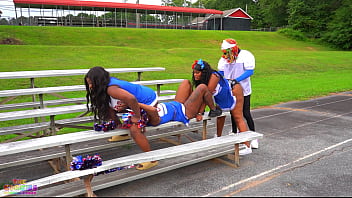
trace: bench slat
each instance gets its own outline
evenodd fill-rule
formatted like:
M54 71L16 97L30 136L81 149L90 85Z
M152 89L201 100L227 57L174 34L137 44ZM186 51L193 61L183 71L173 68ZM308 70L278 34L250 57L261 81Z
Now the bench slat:
M73 69L69 70L49 70L29 71L5 72L0 72L0 79L8 79L25 78L29 78L48 77L65 76L84 75L90 70L88 69ZM110 73L127 73L136 72L155 71L164 71L165 69L166 68L158 67L141 67L139 68L109 68L105 69Z
M10 112L0 113L0 121L14 120L21 119L37 117L50 116L55 115L72 113L83 112L87 111L87 107L85 103L81 105L74 105L58 107L47 108L41 109L37 109L20 111L16 111Z
M7 127L1 127L0 130L0 135L13 134L17 133L34 131L38 131L51 128L50 127L50 122L42 122L38 123L28 124L22 125L18 125ZM80 117L65 119L55 121L55 124L61 125L68 124L79 124L93 122L94 120L93 116L83 116L85 117Z
M26 140L21 141L11 142L0 144L0 156L2 156L16 153L28 151L42 148L46 148L58 146L75 143L79 140L82 141L87 141L96 139L101 138L107 138L116 135L122 135L126 133L126 130L114 130L106 132L90 130L87 131L72 133L62 135L58 135L45 137Z
M74 85L70 86L59 86L55 87L35 88L20 89L10 90L6 90L0 91L0 97L16 96L25 95L41 94L52 93L63 92L80 91L84 91L86 90L85 85ZM159 80L139 81L135 81L131 83L148 86L146 85L157 85L170 84L179 83L183 81L185 79L168 79L166 80Z
M80 98L68 98L55 100L51 100L43 101L44 105L45 106L49 106L66 104L77 103L84 103L86 102L86 98L84 97ZM0 105L0 110L8 110L24 108L36 108L40 107L40 102L25 102L23 103L17 103Z
M110 187L144 178L154 175L162 173L194 164L219 157L230 153L234 150L233 146L228 146L230 147L213 149L205 152L197 153L172 159L165 160L159 163L159 165L148 170L143 171L143 175L140 170L132 170L134 169L119 171L115 172L104 175L95 176L92 182L92 187L93 191L101 190ZM39 190L37 194L32 196L49 197L72 197L82 195L86 193L86 190L83 181L76 181L41 189Z
M84 103L86 102L86 98L84 97L80 98L68 98L55 100L51 100L43 101L44 105L45 106L49 106L66 104L77 103ZM8 110L24 108L31 108L40 107L40 102L27 102L23 103L18 103L10 104L0 105L0 110ZM174 90L161 90L160 94L174 94L177 92ZM159 100L163 100L163 96L158 96L161 97ZM167 98L168 100L170 96L168 96Z
M86 104L82 104L80 105L72 105L59 107L55 107L40 109L27 110L19 111L8 112L0 113L0 121L16 120L21 119L37 117L49 116L56 115L81 112L86 112L87 108ZM171 100L176 96L172 95L169 95L171 96L160 96L160 101L164 101Z

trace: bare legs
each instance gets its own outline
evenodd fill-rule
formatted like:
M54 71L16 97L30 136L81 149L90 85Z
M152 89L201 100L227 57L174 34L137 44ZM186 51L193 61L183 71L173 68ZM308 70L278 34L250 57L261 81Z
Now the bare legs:
M218 137L222 136L222 133L225 121L226 116L220 116L222 117L217 117L217 121L216 119L217 125L216 124L217 128L216 126L217 129L217 135Z
M143 130L136 125L134 124L128 129L130 129L130 133L132 137L135 142L140 148L143 152L147 152L151 151L150 145L148 140L142 131ZM157 161L152 161L150 162L144 162L139 164L136 168L138 170L145 170L153 167L159 164L158 163ZM155 108L156 107L151 107L153 108ZM147 105L148 106L150 107L151 106Z
M231 110L231 114L236 123L240 133L241 132L248 131L248 129L243 117L243 105L244 101L243 92L242 88L240 84L236 84L232 90L233 95L236 97L236 103L235 108ZM225 117L218 117L217 120L217 136L221 136L222 134L223 127L225 122ZM245 142L245 143L249 148L249 142Z
M233 89L232 91L234 96L236 97L236 104L234 109L232 111L231 109L232 116L234 117L237 127L238 125L239 132L249 131L248 130L247 125L244 120L243 115L243 105L244 99L243 92L242 88L240 84L236 84Z
M88 175L84 177L84 183L87 193L86 192L86 197L97 197L94 193L91 186L91 182L93 178L93 175Z
M192 88L191 82L188 80L184 80L179 86L177 90L176 95L174 100L176 101L184 104L186 101L191 95L193 91Z
M175 101L179 102L184 104L186 110L185 114L189 119L194 118L195 118L197 114L204 105L208 105L210 109L215 110L215 107L212 95L205 84L202 84L198 85L194 91L192 91L192 86L190 81L188 80L184 80L180 85L178 89L175 97Z
M140 148L143 152L147 152L151 150L149 142L145 135L143 134L141 129L136 126L138 125L132 125L130 128L130 133L132 137L135 142Z

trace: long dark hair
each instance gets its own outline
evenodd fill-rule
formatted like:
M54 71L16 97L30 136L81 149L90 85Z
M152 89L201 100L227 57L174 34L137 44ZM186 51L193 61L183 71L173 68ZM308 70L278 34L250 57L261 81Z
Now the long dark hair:
M210 78L212 74L213 73L217 71L213 69L212 69L209 63L200 59L196 61L195 62L192 66L193 71L192 72L192 80L193 86L197 87L200 84L204 84L208 85ZM200 71L202 72L201 76L201 80L195 80L194 75L194 70Z
M87 108L91 110L91 111L94 115L94 119L97 120L102 121L106 121L110 119L109 108L110 110L109 102L110 104L110 97L107 93L108 83L109 85L110 79L110 74L102 67L96 66L98 67L95 67L91 68L85 76L84 80L86 88L87 94L86 93L87 104ZM94 88L90 89L87 80L88 77L91 81ZM90 104L90 109L89 106L89 102Z

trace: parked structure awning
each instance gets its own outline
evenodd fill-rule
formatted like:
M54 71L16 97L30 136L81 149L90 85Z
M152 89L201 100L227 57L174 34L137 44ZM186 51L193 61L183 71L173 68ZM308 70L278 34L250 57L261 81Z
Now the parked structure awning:
M176 12L179 13L183 13L183 15L189 15L196 14L202 16L209 14L217 14L222 15L223 11L216 10L212 9L207 9L184 7L180 7L166 6L156 5L136 4L128 3L106 2L95 1L75 0L14 0L15 6L21 8L29 8L52 9L58 9L81 10L92 10L93 7L95 11L124 11L136 13L146 13L146 11L152 11L153 14L172 14Z

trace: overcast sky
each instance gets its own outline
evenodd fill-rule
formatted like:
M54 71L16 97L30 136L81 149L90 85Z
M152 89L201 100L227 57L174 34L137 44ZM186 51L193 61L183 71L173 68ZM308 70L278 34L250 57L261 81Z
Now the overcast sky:
M2 17L7 17L5 18L11 17L15 17L15 11L14 7L13 0L0 0L0 10L3 12ZM161 5L161 0L139 0L139 4L157 5ZM121 3L126 2L123 0L93 0L96 1L114 2L118 2ZM135 3L138 1L136 0L127 0L126 3ZM24 13L23 13L24 16L28 15Z

